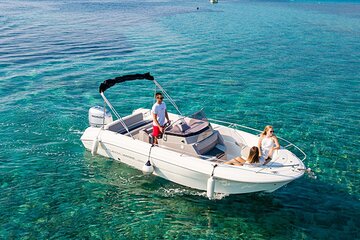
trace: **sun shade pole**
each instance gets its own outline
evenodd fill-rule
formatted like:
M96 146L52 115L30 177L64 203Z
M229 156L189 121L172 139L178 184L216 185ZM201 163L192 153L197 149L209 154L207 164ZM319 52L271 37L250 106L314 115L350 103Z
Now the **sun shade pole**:
M122 118L114 108L112 105L105 96L103 92L100 93L102 97L111 110L120 121L120 122L125 129L133 139L134 139L134 138L130 132L128 128Z
M182 117L183 115L174 101L170 96L162 87L155 79L153 80L156 86L163 92L165 96L170 102Z

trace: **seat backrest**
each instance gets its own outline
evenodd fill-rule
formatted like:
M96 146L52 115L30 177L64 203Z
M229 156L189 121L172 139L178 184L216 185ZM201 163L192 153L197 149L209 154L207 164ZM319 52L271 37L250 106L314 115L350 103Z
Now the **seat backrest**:
M245 145L244 144L241 150L241 157L244 157L242 158L247 159L249 155L250 151L250 147Z
M141 113L136 113L138 114L128 116L123 118L123 120L128 128L132 127L131 126L140 122L143 120L143 114ZM109 130L115 132L121 132L125 130L119 118L118 120L114 121L111 123L107 124L104 128L105 130Z

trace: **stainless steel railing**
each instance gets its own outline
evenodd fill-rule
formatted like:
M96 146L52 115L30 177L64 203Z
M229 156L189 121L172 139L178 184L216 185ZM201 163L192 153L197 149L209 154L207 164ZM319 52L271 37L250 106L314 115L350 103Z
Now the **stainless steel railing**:
M233 123L220 120L212 119L208 119L210 122L219 123L223 125L226 124L228 125L225 127L234 128L235 128L239 130L243 129L250 130L256 133L257 135L261 133L263 131L235 123ZM293 147L294 148L301 153L302 156L299 156L294 153L297 157L303 161L307 158L307 156L304 151L297 146L291 142L277 135L277 138L286 143L284 144L279 144L283 147L282 148L288 149L288 150Z

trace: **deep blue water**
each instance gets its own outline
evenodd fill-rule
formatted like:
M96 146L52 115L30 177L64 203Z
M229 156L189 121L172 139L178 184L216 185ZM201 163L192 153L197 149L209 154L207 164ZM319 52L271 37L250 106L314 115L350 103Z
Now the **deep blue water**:
M360 226L359 136L360 116L360 4L356 2L332 1L221 1L213 6L207 1L143 1L139 0L109 1L0 1L0 239L177 239L358 239ZM261 129L268 124L274 125L277 134L298 144L309 156L305 163L315 171L317 179L304 177L271 194L252 194L229 196L213 201L207 200L204 193L181 186L153 176L143 176L141 172L99 156L92 157L81 145L80 136L88 125L87 114L89 107L102 103L98 90L99 82L119 75L149 72L149 70L174 98L183 112L189 113L204 107L209 117L234 122ZM109 90L108 96L121 114L129 114L134 108L151 106L154 87L143 82L134 82Z

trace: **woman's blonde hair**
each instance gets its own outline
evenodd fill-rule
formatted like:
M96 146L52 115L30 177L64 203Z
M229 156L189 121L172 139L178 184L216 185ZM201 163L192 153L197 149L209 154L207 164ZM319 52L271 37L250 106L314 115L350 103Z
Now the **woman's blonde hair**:
M248 158L248 161L251 163L258 163L259 161L259 151L258 147L254 146L253 146L250 150Z
M273 129L273 126L269 125L267 125L264 129L262 133L260 134L263 136L265 136L266 135L268 130L271 129Z

